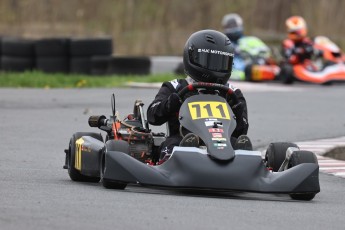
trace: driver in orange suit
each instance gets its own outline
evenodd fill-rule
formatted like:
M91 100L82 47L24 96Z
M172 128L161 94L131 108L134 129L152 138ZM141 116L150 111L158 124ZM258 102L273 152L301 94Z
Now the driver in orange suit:
M303 61L307 59L311 59L314 50L313 47L313 43L311 39L307 35L307 26L305 21L302 17L298 16L292 16L287 19L285 23L287 30L287 39L283 40L282 47L283 48L282 53L287 62L293 65L299 63L303 63Z

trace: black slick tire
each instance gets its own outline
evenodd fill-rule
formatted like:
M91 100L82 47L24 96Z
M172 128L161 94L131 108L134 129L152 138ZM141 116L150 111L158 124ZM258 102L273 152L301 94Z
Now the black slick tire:
M288 164L288 168L291 168L300 164L305 163L313 163L318 164L318 161L316 156L313 152L301 150L299 151L294 151L293 154L292 154ZM301 200L308 201L312 200L315 196L317 194L313 193L298 193L294 194L289 194L292 199L297 200Z
M288 142L277 142L275 143L271 143L268 147L266 152L265 157L266 166L271 169L272 169L273 172L277 172L284 161L286 156L286 152L289 147L293 147L298 148L298 146L296 144Z
M245 68L245 72L244 70L245 76L245 81L251 82L252 80L253 82L252 77L252 69L253 65L249 64L251 65L247 65Z
M108 151L114 151L123 152L127 154L129 154L129 145L126 141L118 140L108 140L105 145L106 147L104 152L102 155L100 163L100 174L101 182L104 187L108 189L115 189L122 190L126 188L127 184L127 183L122 182L118 181L115 181L104 178L104 174L106 169L106 155Z
M280 70L279 77L280 81L284 84L291 84L293 83L295 79L293 71L293 69L292 65L288 64L283 64L281 67L281 72Z

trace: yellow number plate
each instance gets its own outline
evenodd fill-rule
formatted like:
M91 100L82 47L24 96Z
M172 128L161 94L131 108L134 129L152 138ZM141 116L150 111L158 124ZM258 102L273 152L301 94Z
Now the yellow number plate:
M230 115L228 109L227 104L223 102L212 101L209 101L205 102L194 102L188 103L190 114L193 120L197 119L214 118L225 119L230 120Z

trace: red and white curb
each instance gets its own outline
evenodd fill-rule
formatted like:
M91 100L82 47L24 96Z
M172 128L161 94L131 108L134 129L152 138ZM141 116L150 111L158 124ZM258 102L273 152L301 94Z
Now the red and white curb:
M331 158L321 156L317 155L319 166L320 171L326 173L331 174L336 176L345 178L345 161L336 160Z
M310 141L302 142L296 142L296 143L300 148L302 150L306 150L314 152L317 156L318 162L319 162L320 172L322 172L340 177L345 178L345 161L339 160L338 160L328 157L323 156L330 151L339 147L345 147L345 136L341 137L329 139L322 139Z
M320 173L321 172L344 178L345 178L345 161L339 160L324 156L326 154L333 150L341 148L341 149L345 149L345 136L341 137L328 139L321 139L309 141L294 142L299 146L300 150L305 150L313 152L316 154L318 160ZM266 151L267 147L265 148L261 148L257 150L261 152L264 158ZM344 153L345 156L345 150Z

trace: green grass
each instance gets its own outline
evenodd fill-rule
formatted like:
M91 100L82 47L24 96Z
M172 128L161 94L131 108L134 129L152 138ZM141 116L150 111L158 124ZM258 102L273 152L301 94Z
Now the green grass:
M104 87L108 88L113 87L124 87L129 82L148 82L146 83L161 82L171 80L177 78L177 76L173 74L138 75L122 75L100 76L83 75L75 74L50 74L37 71L31 71L29 72L17 72L19 73L11 72L0 72L0 87L23 88L81 88Z

